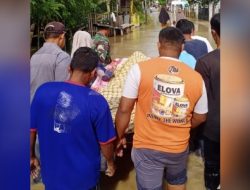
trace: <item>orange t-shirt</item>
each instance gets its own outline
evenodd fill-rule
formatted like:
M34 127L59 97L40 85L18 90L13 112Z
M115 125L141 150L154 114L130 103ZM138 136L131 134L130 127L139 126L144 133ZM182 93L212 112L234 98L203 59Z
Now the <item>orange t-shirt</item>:
M136 148L146 148L165 152L178 153L185 151L188 145L190 134L191 121L192 113L197 102L202 94L203 83L202 78L199 73L198 73L180 61L164 58L154 58L138 64L141 74L141 78L138 91L138 98L136 106L134 135L133 146Z

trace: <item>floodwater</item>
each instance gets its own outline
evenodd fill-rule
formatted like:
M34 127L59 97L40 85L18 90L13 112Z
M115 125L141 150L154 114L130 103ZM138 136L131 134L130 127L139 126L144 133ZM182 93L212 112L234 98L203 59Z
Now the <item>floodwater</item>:
M158 12L153 12L148 20L149 20L148 25L143 25L139 27L133 29L133 31L123 36L118 36L112 37L110 38L111 50L111 54L112 58L117 58L128 57L135 51L140 51L144 53L146 55L150 57L154 57L158 56L157 44L158 40L158 35L161 29L160 23L158 21ZM215 46L214 42L210 33L209 25L209 21L202 21L194 19L189 19L194 22L195 26L196 34L204 37L209 38L208 39L213 47L215 47Z
M157 45L159 31L162 30L158 21L158 12L152 12L151 15L150 22L148 25L144 25L139 28L136 28L131 32L122 36L110 37L111 50L111 54L112 58L117 58L128 57L135 51L141 51L146 55L150 57L154 57L158 56ZM131 143L126 150L123 158L117 158L117 169L116 173L114 177L110 178L102 174L100 184L100 190L136 190L136 184L135 179L136 177L130 155L131 149ZM202 158L197 156L193 153L189 155L188 164L188 173L187 190L205 190L204 184L203 175L204 166ZM196 29L196 34L206 37L210 42L213 47L215 47L211 34L210 35L209 22L207 21L202 21L190 19L194 22ZM42 184L36 184L31 186L31 190L43 190L44 188Z

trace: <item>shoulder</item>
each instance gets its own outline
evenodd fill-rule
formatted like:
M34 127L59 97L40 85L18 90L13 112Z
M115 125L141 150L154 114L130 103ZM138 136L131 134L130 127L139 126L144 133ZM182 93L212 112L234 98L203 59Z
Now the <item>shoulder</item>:
M108 104L105 98L104 97L104 96L97 92L91 89L89 89L88 96L88 97L91 102L91 104L95 105L101 108L101 106L105 106L108 105Z
M57 87L58 86L64 85L62 84L65 82L58 82L55 81L51 82L47 82L41 85L38 89L39 90L43 91L49 89L53 89Z
M59 53L58 51L57 57L57 61L55 62L59 63L64 62L62 63L69 64L71 60L71 59L70 55L64 51L62 49Z
M41 96L43 94L48 94L46 93L50 92L56 88L56 86L60 85L58 83L60 82L47 82L43 84L38 87L38 89L37 89L35 94L37 95L35 96Z
M193 41L193 42L198 44L205 45L207 44L202 40L198 39L195 39L191 41Z
M88 93L88 100L89 104L90 112L94 114L99 113L106 113L107 110L109 110L109 105L107 101L104 97L104 96L95 91L91 89L90 89Z
M215 61L219 60L220 58L220 50L218 49L216 49L210 52L198 59L199 62L208 63L212 61L212 60Z
M218 69L220 66L220 51L217 49L205 55L198 59L196 65L195 70L196 70L201 73L206 72L212 69L213 70L218 70Z
M62 58L70 58L70 55L66 52L60 49L58 52L58 56Z

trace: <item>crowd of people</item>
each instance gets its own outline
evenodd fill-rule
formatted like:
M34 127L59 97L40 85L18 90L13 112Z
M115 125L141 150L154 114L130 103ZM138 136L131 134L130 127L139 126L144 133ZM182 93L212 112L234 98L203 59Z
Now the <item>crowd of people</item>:
M112 80L113 72L105 68L112 62L110 54L109 29L102 28L92 37L87 31L77 31L73 38L71 56L61 49L65 46L65 26L59 22L49 22L44 29L45 44L31 57L30 63L31 71L31 108L30 155L31 177L36 178L41 168L42 179L46 190L95 190L100 179L101 161L101 155L105 158L107 166L105 170L106 175L112 177L115 173L117 167L115 161L117 156L123 156L123 150L126 146L126 131L128 127L132 111L135 106L135 114L133 144L131 155L136 174L137 190L163 190L163 178L167 181L167 190L185 190L187 180L187 161L190 150L190 129L199 128L203 123L202 134L199 138L203 143L205 168L204 173L205 185L207 190L214 190L219 189L220 181L220 14L215 14L210 21L212 35L217 47L214 51L209 42L204 38L194 34L195 28L193 23L185 18L179 19L174 27L165 25L169 19L163 22L157 43L159 56L133 65L128 73L114 122L112 119L108 102L102 95L90 88L97 76L106 81ZM39 146L39 151L35 148Z

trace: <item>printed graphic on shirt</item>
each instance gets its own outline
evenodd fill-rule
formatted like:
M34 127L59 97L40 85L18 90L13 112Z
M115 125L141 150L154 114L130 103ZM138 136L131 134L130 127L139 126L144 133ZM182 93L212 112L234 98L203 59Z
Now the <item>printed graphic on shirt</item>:
M183 80L179 77L171 75L161 74L159 74L154 77L153 90L152 106L151 113L147 115L148 118L155 119L162 122L170 124L186 124L187 109L189 108L189 102L188 98L184 96L184 92L185 84Z
M54 118L54 131L58 133L69 133L71 132L71 128L70 121L71 121L77 117L78 114L79 116L80 110L74 103L73 103L71 95L63 91L59 94L57 101L57 103L55 107Z
M178 68L174 66L170 66L168 69L168 72L171 74L178 74L179 73L179 69Z

